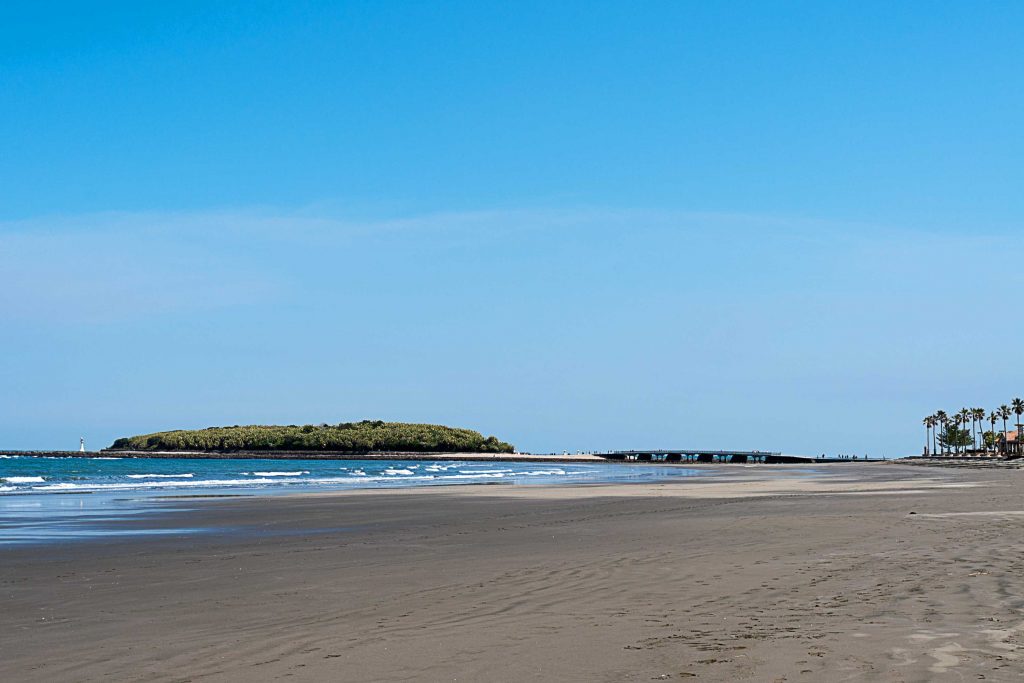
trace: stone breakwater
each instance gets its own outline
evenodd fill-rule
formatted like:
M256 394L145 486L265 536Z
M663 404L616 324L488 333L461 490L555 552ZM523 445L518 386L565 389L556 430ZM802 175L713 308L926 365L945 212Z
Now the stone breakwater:
M105 457L112 457L111 455L103 452L91 451L51 451L33 450L29 451L23 450L6 450L0 449L0 455L35 457L84 457L88 458Z

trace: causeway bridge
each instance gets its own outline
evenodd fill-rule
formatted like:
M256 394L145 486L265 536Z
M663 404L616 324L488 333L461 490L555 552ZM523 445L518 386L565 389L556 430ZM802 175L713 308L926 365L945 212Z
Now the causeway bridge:
M885 458L869 458L865 456L831 457L812 457L792 455L784 455L779 452L752 451L708 450L674 449L657 449L653 450L635 450L615 451L593 454L605 459L624 462L667 463L753 463L776 464L810 464L883 462Z
M819 461L814 458L783 455L779 452L714 450L638 450L614 451L595 454L606 459L629 462L708 463L810 463Z

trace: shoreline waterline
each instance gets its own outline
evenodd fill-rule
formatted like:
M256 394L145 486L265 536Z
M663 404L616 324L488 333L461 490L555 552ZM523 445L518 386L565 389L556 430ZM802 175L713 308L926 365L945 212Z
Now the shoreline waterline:
M370 490L438 489L464 485L529 486L652 482L691 477L711 477L715 473L707 469L672 466L637 467L604 461L596 463L488 463L452 460L361 460L357 461L309 460L225 459L119 459L11 457L0 460L0 546L99 538L114 532L146 534L155 524L154 518L188 501L201 506L203 499L273 497L291 494L349 493Z
M279 476L274 484L248 488L155 486L125 490L61 491L0 496L0 549L23 546L78 541L123 540L240 533L239 529L208 523L210 512L222 504L253 505L258 510L285 500L308 500L316 504L381 496L480 497L529 501L609 498L690 498L715 499L818 494L825 491L847 495L885 495L897 492L916 494L941 485L931 477L917 477L913 488L902 483L911 469L865 464L853 470L801 466L723 465L689 468L677 466L635 466L609 463L610 472L621 476L519 479L482 478L435 483L398 482L359 487L303 485L301 476Z

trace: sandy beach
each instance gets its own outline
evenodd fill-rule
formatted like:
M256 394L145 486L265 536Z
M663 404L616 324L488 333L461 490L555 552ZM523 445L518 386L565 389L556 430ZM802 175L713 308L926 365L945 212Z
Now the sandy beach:
M0 681L259 681L284 679L310 681L647 681L651 680L766 681L1017 681L1024 675L1021 646L1024 635L1023 473L851 464L822 468L809 478L802 467L722 467L721 477L661 484L538 487L476 486L212 500L172 499L166 504L187 509L160 517L162 525L205 529L204 533L2 549L3 610L0 619Z

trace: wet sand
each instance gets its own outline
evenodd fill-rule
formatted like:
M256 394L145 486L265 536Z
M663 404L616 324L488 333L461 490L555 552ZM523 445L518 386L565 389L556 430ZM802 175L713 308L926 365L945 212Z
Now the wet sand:
M768 681L1016 681L1024 677L1024 472L955 471L882 464L814 468L825 475L803 478L801 466L725 467L721 477L661 484L567 487L484 486L172 502L192 509L160 517L160 525L207 528L207 533L0 550L0 680L321 681L647 681L651 680Z

